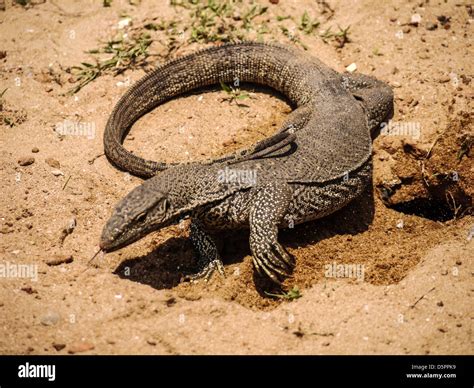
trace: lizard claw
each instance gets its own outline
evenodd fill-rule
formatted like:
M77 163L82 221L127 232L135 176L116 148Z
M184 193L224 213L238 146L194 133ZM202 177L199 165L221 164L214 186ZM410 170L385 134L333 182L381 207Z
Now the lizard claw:
M280 244L277 243L273 244L265 244L264 249L255 249L253 253L254 264L257 270L261 274L263 271L275 284L281 285L280 277L284 278L289 276L294 265L294 260L284 249Z
M207 263L198 273L189 275L185 275L182 280L185 281L196 282L203 279L207 282L211 277L216 270L225 278L226 277L224 267L222 261L218 258Z

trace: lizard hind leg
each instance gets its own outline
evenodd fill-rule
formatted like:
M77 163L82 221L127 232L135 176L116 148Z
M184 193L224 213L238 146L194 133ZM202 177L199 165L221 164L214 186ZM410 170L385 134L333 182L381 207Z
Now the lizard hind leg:
M310 118L312 111L312 107L309 105L303 105L291 112L278 131L273 135L258 142L251 147L247 149L239 151L235 154L223 158L219 161L228 161L229 164L235 164L244 161L257 159L265 157L274 157L279 155L275 152L285 149L297 139L297 132L304 127Z
M249 220L250 226L250 246L253 257L254 266L260 274L266 274L275 284L281 284L281 278L291 275L292 269L294 265L294 260L278 242L278 226L286 213L292 197L292 191L289 185L284 182L278 182L278 183L261 187L255 189L255 193L252 203Z

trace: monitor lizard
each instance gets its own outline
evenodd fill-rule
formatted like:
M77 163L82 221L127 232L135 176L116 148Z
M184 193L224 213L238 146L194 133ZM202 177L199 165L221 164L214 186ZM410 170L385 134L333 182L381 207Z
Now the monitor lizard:
M121 99L111 114L104 136L105 155L117 166L141 177L149 178L133 190L117 204L102 233L99 247L107 253L126 246L157 230L176 223L187 216L191 218L190 237L198 257L199 271L186 279L208 279L215 270L224 273L224 268L211 234L213 230L250 228L250 248L256 270L278 284L292 272L296 260L277 242L279 229L320 218L339 210L362 193L371 179L372 133L393 113L393 91L387 84L367 75L338 73L315 58L296 49L276 44L245 42L208 48L165 63L136 83ZM128 152L121 144L132 124L145 113L169 99L200 87L235 80L265 85L283 93L296 108L276 134L247 149L224 157L202 162L168 164L146 160Z

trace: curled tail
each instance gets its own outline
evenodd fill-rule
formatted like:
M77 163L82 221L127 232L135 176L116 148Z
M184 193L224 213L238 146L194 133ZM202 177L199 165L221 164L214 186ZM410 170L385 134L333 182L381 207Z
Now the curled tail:
M243 82L250 82L270 86L283 94L298 107L309 97L299 88L295 87L294 77L304 80L306 73L300 55L297 51L283 46L252 42L244 42L213 47L196 52L165 63L134 84L117 103L106 125L104 136L104 148L106 156L117 167L140 177L148 178L169 167L181 163L172 163L168 164L144 159L131 153L123 147L122 143L134 122L157 106L179 95L201 87L232 81L236 78ZM208 161L207 163L229 160L240 160L260 157L283 147L295 138L293 134L282 131L256 144L248 149L226 157Z

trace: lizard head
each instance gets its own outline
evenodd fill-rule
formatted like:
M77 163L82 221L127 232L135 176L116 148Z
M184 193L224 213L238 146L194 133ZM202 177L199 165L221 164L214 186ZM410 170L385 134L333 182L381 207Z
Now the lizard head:
M172 223L176 217L174 217L173 206L172 201L168 193L153 184L154 177L134 189L119 202L115 208L110 218L107 222L102 232L100 243L100 247L103 251L108 252L114 251L130 244L138 240L153 231L159 229Z
M197 209L206 207L218 200L225 198L231 193L241 188L240 184L235 185L219 182L219 173L222 167L218 165L213 166L205 165L192 165L185 164L169 168L142 183L123 198L116 206L110 218L103 229L99 245L102 251L107 252L118 250L139 240L152 232L176 223L182 218L190 215Z
M379 129L379 125L389 120L393 115L394 110L393 103L394 96L393 91L390 86L385 83L370 76L362 74L352 74L350 75L344 74L345 85L357 100L361 103L365 110L367 115L368 125L372 135Z

